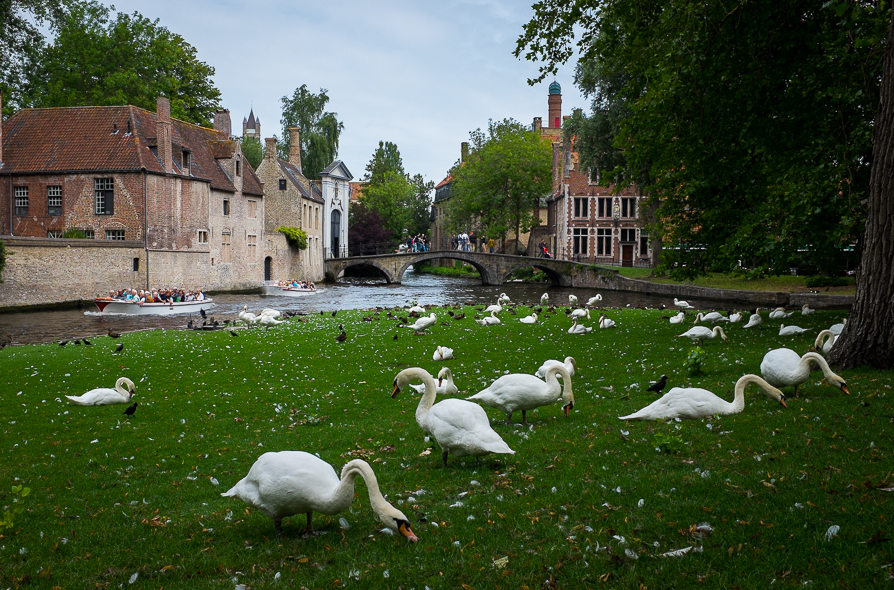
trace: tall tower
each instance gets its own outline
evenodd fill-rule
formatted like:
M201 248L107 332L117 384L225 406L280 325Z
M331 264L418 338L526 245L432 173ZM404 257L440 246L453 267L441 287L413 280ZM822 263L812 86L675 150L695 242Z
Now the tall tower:
M561 88L558 82L554 81L549 85L548 111L549 109L548 122L548 126L557 129L561 128L562 120L562 110L561 106L562 102L561 92Z
M243 118L243 138L253 137L260 142L261 140L261 127L259 118L256 118L252 108L249 116L247 119Z

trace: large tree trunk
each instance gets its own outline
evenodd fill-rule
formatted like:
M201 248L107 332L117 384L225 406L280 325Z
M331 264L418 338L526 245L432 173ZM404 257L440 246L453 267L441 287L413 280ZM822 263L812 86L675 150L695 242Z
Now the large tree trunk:
M855 299L846 327L830 352L828 359L833 366L844 368L867 364L875 368L888 369L894 367L894 17L892 17L885 57L879 108L876 119L873 137L873 154L866 225L862 246L862 253L857 272L857 283Z

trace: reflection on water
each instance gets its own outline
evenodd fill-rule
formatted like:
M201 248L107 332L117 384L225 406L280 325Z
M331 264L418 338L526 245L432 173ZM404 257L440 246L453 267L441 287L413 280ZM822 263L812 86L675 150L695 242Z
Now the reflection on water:
M234 319L244 304L255 314L265 308L310 313L335 310L403 306L414 300L422 304L493 304L501 293L506 293L514 303L539 305L541 295L546 291L553 305L566 305L569 293L576 295L582 304L598 292L594 289L571 289L542 284L506 283L499 286L482 286L478 279L452 278L407 272L403 284L388 284L363 280L318 286L318 290L298 297L220 294L214 296L215 306L208 314L219 319ZM14 344L40 343L105 334L111 328L119 332L164 328L184 328L190 318L199 319L198 314L171 316L136 316L100 314L93 308L89 310L37 311L0 314L0 335L9 333ZM602 291L604 307L656 307L662 303L671 307L674 299L626 292ZM730 305L720 302L700 301L698 307L708 309L726 309Z

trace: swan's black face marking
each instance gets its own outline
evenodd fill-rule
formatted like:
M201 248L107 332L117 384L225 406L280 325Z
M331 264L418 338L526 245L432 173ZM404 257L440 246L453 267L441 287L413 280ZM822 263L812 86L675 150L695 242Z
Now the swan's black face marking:
M785 394L781 395L779 402L783 407L787 408L787 405L785 401Z
M570 411L574 407L574 403L575 402L571 401L563 407L564 413L566 417L568 416Z
M397 396L400 392L401 391L396 378L395 379L393 385L393 387L392 398L396 398Z
M840 385L840 389L849 395L850 393L846 385L846 382L842 381Z
M399 532L403 535L407 537L410 541L414 542L418 541L418 537L412 532L409 521L404 520L395 518L395 523Z

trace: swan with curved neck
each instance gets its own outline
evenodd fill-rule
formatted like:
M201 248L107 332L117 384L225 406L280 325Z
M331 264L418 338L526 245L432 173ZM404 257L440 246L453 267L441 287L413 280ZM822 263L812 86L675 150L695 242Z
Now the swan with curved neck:
M603 300L601 294L597 294L597 295L591 298L587 301L587 305L593 307L599 302Z
M615 321L611 319L606 317L603 313L599 319L599 325L600 329L609 329L617 327Z
M815 341L815 345L814 346L817 351L822 351L822 354L828 354L832 347L839 337L830 330L821 330Z
M570 373L563 364L550 366L546 372L545 383L535 376L527 374L511 374L500 377L487 388L465 399L478 401L488 406L497 408L507 413L507 424L511 424L511 418L514 411L521 410L523 417L522 424L526 424L526 411L552 404L561 396L563 403L563 411L566 417L574 406L574 398ZM557 376L562 376L564 387L559 384Z
M714 339L719 335L725 342L729 342L725 334L720 326L715 326L713 330L702 326L696 326L677 336L678 337L686 337L697 343L706 339Z
M497 311L491 310L490 312L490 316L486 316L480 319L474 320L479 324L483 326L488 325L497 325L501 324L501 320L496 316Z
M537 322L538 316L536 312L528 316L522 317L523 318L518 318L521 323L526 324L533 324Z
M454 395L459 392L458 387L455 385L453 376L451 370L447 367L442 367L438 374L436 394L443 395ZM418 393L423 394L425 391L425 383L421 384L410 384L410 387Z
M748 328L756 326L760 326L762 323L762 318L760 314L761 308L756 308L754 313L749 316L749 319L744 328Z
M829 384L839 388L847 394L850 394L845 380L833 372L824 358L816 352L809 352L800 357L797 352L787 348L773 349L765 355L760 366L761 373L768 382L777 387L794 386L796 395L799 386L804 383L810 378L811 368L811 363L816 363L820 368Z
M222 497L235 497L273 519L277 536L282 536L281 522L283 518L302 513L307 514L307 526L303 534L313 534L312 512L335 516L345 510L353 503L355 480L358 475L366 481L371 508L383 525L392 530L399 532L411 541L417 541L406 516L385 500L380 491L375 474L369 464L359 458L345 464L339 479L331 465L312 454L300 451L265 452L251 467L248 474L227 492L222 493Z
M588 320L591 319L589 309L583 309L582 308L573 310L570 314L570 317L582 320L585 316Z
M591 332L593 328L588 326L578 325L578 318L572 318L573 320L572 326L566 331L570 334L585 334Z
M446 468L448 454L452 453L455 457L470 456L478 457L492 453L507 454L515 453L491 427L486 412L478 405L468 401L456 399L447 399L435 404L436 385L431 375L423 369L416 367L406 369L397 374L394 380L393 399L412 381L421 380L425 386L425 391L416 409L415 416L417 423L423 431L435 438L442 450L442 461Z
M576 362L574 358L568 355L563 361L553 360L546 360L535 373L535 376L541 379L545 377L548 369L553 366L563 366L573 378L575 376L576 368Z
M619 417L620 420L651 420L679 418L684 419L698 419L718 415L740 414L744 408L744 391L748 384L757 384L767 396L779 402L782 406L786 407L784 394L759 376L751 374L746 374L738 379L735 386L734 402L729 402L702 388L673 388L666 394L648 406L628 416Z
M698 324L700 320L701 321L709 322L713 324L720 322L728 322L731 320L718 312L711 312L704 314L699 311L696 316L694 324Z
M66 396L73 404L83 406L92 406L122 404L129 404L135 391L134 383L129 379L125 377L121 377L116 380L115 388L98 388L91 390L80 396ZM123 388L126 384L127 389Z

